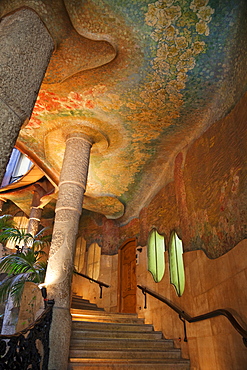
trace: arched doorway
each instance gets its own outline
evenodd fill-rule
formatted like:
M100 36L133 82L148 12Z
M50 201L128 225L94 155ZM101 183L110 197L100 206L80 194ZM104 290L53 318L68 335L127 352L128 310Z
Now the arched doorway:
M136 239L133 238L128 240L120 247L119 252L119 272L118 295L118 300L119 312L128 313L136 313Z

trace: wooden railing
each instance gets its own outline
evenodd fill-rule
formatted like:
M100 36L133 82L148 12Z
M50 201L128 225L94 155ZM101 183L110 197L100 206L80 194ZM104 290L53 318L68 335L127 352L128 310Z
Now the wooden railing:
M87 275L80 273L75 270L74 271L75 274L87 279L90 281L95 283L99 285L100 289L100 298L102 298L102 287L104 287L108 288L111 286L107 284L98 280L96 280L92 278Z
M234 328L242 337L244 345L247 347L247 330L244 329L235 318L232 313L228 310L224 309L219 309L209 312L205 314L193 317L191 316L172 302L166 298L147 288L138 284L137 286L142 292L144 294L145 300L144 308L147 308L146 301L146 294L148 294L169 306L172 309L177 313L178 313L179 317L183 322L184 326L184 341L186 342L187 340L186 327L185 323L186 321L190 323L197 322L215 317L222 315L226 317Z

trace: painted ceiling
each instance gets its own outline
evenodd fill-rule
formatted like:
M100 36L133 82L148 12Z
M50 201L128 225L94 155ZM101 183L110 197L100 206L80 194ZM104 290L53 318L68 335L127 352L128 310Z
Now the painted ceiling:
M47 175L54 184L58 184L65 146L65 135L73 129L92 134L96 140L91 154L84 208L104 214L109 218L120 218L125 221L138 215L140 211L166 183L172 180L173 173L171 169L178 151L187 148L213 123L227 116L246 90L247 74L246 62L247 46L247 0L157 0L42 0L1 0L0 5L1 17L23 6L34 9L46 25L55 43L55 49L42 84L30 121L22 128L16 145L29 156Z

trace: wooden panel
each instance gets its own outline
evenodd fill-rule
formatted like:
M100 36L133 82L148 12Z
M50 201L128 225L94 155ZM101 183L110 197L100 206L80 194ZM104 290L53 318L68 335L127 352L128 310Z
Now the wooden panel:
M136 245L135 240L131 240L124 245L120 252L120 272L119 276L120 280L120 312L131 313L136 313Z
M88 252L87 263L87 275L92 278L96 280L98 279L100 271L100 266L101 250L100 246L96 243L92 243L89 248Z

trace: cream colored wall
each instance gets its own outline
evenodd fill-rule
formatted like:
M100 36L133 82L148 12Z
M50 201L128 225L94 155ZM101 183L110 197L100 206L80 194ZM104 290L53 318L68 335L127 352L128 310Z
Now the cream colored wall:
M99 280L111 286L108 288L103 287L102 289L103 295L101 300L100 297L100 291L99 286L95 283L91 283L86 279L79 276L74 275L73 278L72 290L79 295L81 295L84 299L88 299L91 303L96 303L98 307L102 307L108 312L117 312L117 295L118 273L118 255L110 256L106 255L102 255L100 263L100 272L98 280ZM86 275L86 263L82 272ZM87 253L86 255L85 262L87 259Z
M184 253L185 274L186 280L184 295L179 298L169 280L168 252L165 253L166 263L165 275L160 283L155 283L151 275L147 270L147 256L145 246L139 256L139 263L136 270L137 278L137 284L144 285L169 299L178 305L192 316L200 315L219 308L227 308L235 311L247 322L247 240L244 240L228 253L217 259L213 260L208 259L202 250ZM187 331L188 343L183 342L183 325L176 314L168 307L150 296L147 297L147 309L143 309L144 303L143 293L137 288L137 312L139 316L145 318L145 322L154 325L155 330L161 330L166 338L174 339L176 346L181 346L183 358L190 358L191 364L191 370L247 370L247 349L244 345L241 337L233 328L225 317L218 317L198 323L187 323ZM103 299L99 299L99 289L97 285L82 278L74 278L73 290L100 307L104 307L106 311L117 312L118 257L117 255L111 256L103 255L101 259L100 280L112 286L107 289L103 287Z
M212 260L208 259L202 250L184 253L184 258L186 282L185 291L182 297L177 297L174 287L169 283L169 275L168 254L165 252L166 262L166 274L160 283L155 283L151 275L146 269L147 260L145 247L140 256L140 263L137 267L137 282L159 293L178 305L192 316L196 316L220 308L227 308L235 311L247 322L247 240L243 240L232 250L218 259ZM190 358L192 370L242 370L247 369L247 349L244 345L241 337L233 328L225 317L218 317L198 323L187 324L187 331L188 343L183 343L183 325L176 314L168 307L149 295L147 299L147 309L143 310L143 295L139 289L137 302L140 316L145 318L145 322L153 324L156 330L162 330L165 337L175 339L175 344L182 347L183 357ZM181 343L178 337L182 338Z

